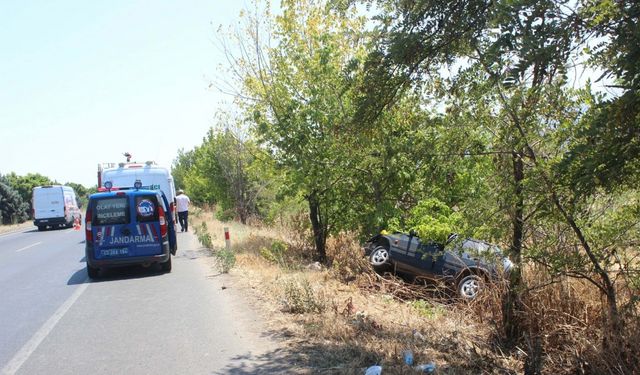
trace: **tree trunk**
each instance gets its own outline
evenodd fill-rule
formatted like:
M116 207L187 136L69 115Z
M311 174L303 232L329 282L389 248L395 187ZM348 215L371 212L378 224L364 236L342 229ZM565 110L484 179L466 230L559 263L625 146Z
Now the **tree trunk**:
M520 153L513 152L512 156L513 168L514 191L516 200L512 226L513 224L513 232L510 256L516 266L512 271L510 275L510 282L508 290L503 299L503 321L506 340L515 344L521 336L521 326L518 314L520 307L519 290L521 289L522 279L521 270L522 246L524 234L524 198L523 194L524 164Z
M326 261L326 232L320 211L320 204L316 195L314 193L306 197L309 204L309 211L310 219L312 227L318 260L322 263Z

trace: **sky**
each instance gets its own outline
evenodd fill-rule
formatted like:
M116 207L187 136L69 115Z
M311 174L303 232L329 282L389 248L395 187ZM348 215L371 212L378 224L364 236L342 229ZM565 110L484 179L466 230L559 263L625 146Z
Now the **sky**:
M74 182L90 187L97 183L96 175L98 163L124 161L123 152L130 152L136 161L152 160L169 168L180 149L189 150L200 144L208 129L214 125L214 115L232 100L209 85L221 72L218 66L227 63L216 34L219 25L226 26L237 23L241 10L248 5L245 1L224 0L72 1L8 1L0 1L0 174L16 173L20 175L39 173L61 183Z

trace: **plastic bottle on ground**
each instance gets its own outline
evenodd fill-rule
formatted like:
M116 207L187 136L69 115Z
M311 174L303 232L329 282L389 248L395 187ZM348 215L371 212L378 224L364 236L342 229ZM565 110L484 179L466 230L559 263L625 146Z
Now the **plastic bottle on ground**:
M436 367L435 363L431 362L428 362L430 363L418 365L414 367L414 369L423 373L432 373L435 371Z
M403 351L403 357L404 363L408 365L412 365L414 360L412 351L408 349Z
M365 373L365 375L381 375L382 371L382 368L383 367L375 365L377 366L372 366L367 369Z

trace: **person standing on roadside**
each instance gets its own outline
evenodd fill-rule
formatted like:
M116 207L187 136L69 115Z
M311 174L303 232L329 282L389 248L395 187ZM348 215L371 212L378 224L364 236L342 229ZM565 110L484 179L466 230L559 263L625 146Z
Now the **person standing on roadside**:
M179 223L181 227L181 232L188 232L188 210L190 202L189 198L182 189L177 190L176 203Z

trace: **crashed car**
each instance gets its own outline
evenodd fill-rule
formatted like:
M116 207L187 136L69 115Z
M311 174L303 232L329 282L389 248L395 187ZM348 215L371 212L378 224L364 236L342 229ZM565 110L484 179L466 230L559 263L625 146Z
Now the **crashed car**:
M509 272L513 266L512 262L507 258L497 246L476 239L462 239L455 235L450 236L446 243L442 244L427 240L422 240L413 232L408 234L397 232L392 234L379 234L368 240L364 247L365 253L374 269L378 271L392 270L397 271L418 277L436 280L444 280L454 286L459 296L464 299L470 300L475 298L487 281Z

